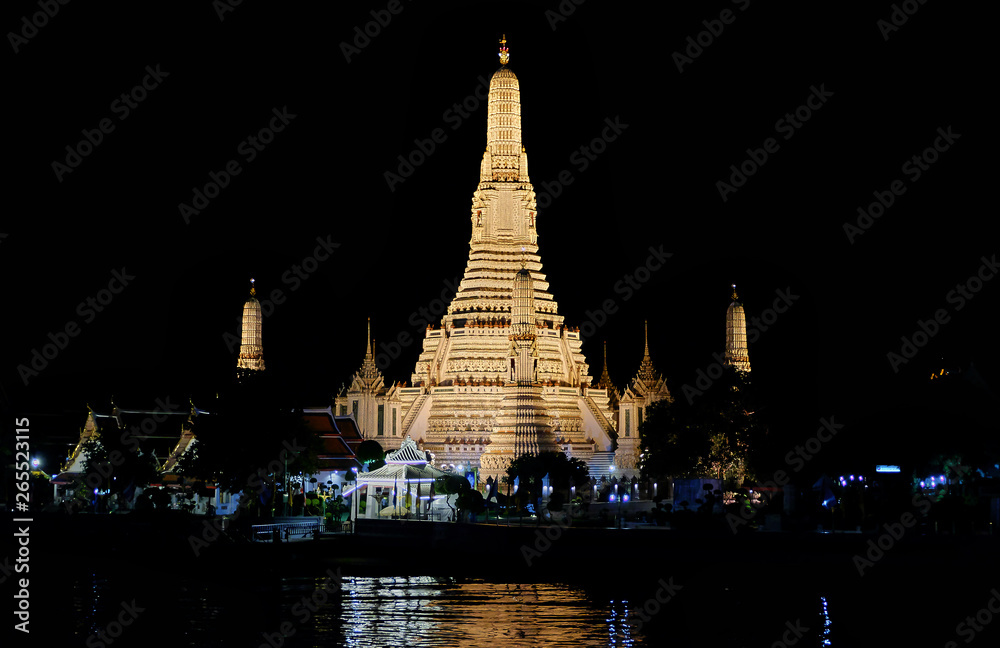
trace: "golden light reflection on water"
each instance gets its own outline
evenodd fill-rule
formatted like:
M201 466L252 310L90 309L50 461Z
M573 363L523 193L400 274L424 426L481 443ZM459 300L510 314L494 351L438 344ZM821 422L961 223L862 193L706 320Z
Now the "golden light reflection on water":
M391 646L501 646L505 647L552 646L630 647L634 645L633 631L626 621L627 609L622 602L607 602L603 609L585 596L582 590L554 584L501 584L482 582L461 582L429 577L371 578L345 578L339 623L343 636L343 645L359 648Z

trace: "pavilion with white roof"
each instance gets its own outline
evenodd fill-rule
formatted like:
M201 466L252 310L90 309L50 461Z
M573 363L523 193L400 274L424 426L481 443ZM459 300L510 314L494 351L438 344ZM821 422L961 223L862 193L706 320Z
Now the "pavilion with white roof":
M432 493L432 484L437 478L449 474L429 465L426 453L418 448L416 442L408 435L398 449L387 454L385 459L386 465L370 472L357 474L357 487L344 493L351 496L356 490L366 489L366 518L375 518L382 517L382 511L379 504L384 493L389 495L389 507L395 508L386 515L417 517L428 510ZM394 506L393 501L394 495L398 498Z

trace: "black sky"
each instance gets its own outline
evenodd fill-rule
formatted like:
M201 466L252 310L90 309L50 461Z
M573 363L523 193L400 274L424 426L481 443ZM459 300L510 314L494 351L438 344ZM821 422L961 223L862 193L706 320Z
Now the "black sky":
M85 403L105 408L111 396L146 408L161 394L190 395L206 410L235 365L223 333L235 333L251 276L263 295L280 288L287 299L263 322L267 368L307 405L324 404L361 364L368 316L376 343L422 332L411 323L465 268L470 234L469 207L485 142L485 102L464 119L450 111L497 69L497 39L505 32L521 87L523 139L536 192L568 169L574 181L538 215L540 253L552 290L569 325L579 325L608 298L620 308L583 346L595 377L601 371L600 342L608 339L611 376L621 387L634 375L642 355L642 321L649 319L652 358L677 397L722 348L729 284L734 282L750 315L760 314L786 289L798 298L750 348L755 380L766 393L779 438L800 440L831 414L855 426L851 442L942 433L924 410L954 411L957 401L925 399L926 379L933 369L975 366L995 393L997 283L990 282L959 311L946 295L996 252L986 159L992 81L986 20L946 4L925 4L885 40L877 23L893 13L890 2L855 6L720 2L684 8L670 3L569 3L574 13L553 24L559 2L407 3L348 63L342 48L387 4L275 5L245 2L219 19L212 4L67 4L15 53L8 37L6 203L0 252L5 291L2 386L7 405L14 413L80 413ZM897 374L885 357L941 307L951 319ZM842 227L897 179L907 191L852 245ZM741 189L722 200L716 185L771 136L780 147ZM186 225L177 208L235 158L243 170ZM82 331L26 386L17 370L72 320ZM106 117L116 128L60 182L52 165ZM440 127L448 138L392 192L383 175ZM681 73L672 57L727 8L735 18ZM627 302L614 285L646 261L651 246L674 254ZM88 323L76 308L124 268L136 279ZM340 246L296 291L281 277L328 236ZM283 108L296 117L249 163L238 147ZM949 128L961 136L914 182L901 167ZM111 106L157 65L168 74L124 120ZM628 125L584 171L570 156L600 134L608 119ZM776 122L805 103L815 87L833 93L788 140ZM387 380L410 380L419 340L386 367ZM18 30L37 5L20 1L4 5L4 31ZM975 392L973 408L996 402Z

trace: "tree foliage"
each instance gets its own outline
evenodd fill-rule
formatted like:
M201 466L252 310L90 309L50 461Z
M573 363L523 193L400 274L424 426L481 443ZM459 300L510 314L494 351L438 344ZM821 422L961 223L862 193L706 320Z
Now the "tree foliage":
M468 482L465 478L455 475L448 474L438 477L434 483L435 492L446 496L455 495L459 496L456 500L457 505L463 494L472 489ZM453 512L458 512L451 505L450 497L446 497L445 502Z
M362 442L358 447L356 454L358 460L369 466L369 470L375 470L385 465L384 457L385 459L386 452L377 440L369 439Z
M180 460L179 469L186 476L217 482L220 488L232 493L242 492L248 498L249 510L263 516L269 515L276 496L283 487L286 464L288 475L318 473L318 455L322 447L321 439L305 425L300 413L295 411L269 390L266 381L251 381L237 386L216 404L211 415L200 417L195 426L196 441Z
M136 437L127 433L119 435L114 433L95 436L84 442L82 448L87 457L84 466L85 481L82 487L85 492L92 492L95 488L108 491L112 494L121 493L131 485L143 488L158 478L159 466L151 447L144 447Z
M758 412L749 375L726 366L722 376L698 394L685 392L686 396L673 402L661 401L647 409L645 420L639 429L642 458L640 467L644 477L657 479L665 477L696 478L718 478L737 484L754 477L752 450L763 438L764 431Z
M571 486L589 482L589 467L580 459L567 457L563 452L542 452L537 455L523 454L512 462L507 471L506 481L511 484L518 478L518 499L525 503L531 502L542 495L543 478L548 474L550 486L568 496Z

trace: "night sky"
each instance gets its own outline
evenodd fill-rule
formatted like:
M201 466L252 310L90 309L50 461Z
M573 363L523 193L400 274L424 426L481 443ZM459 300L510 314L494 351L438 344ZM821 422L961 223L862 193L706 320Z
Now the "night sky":
M987 20L945 3L925 3L886 39L878 21L890 21L893 4L779 6L763 2L623 4L551 2L393 3L330 3L321 7L245 2L220 16L211 2L153 8L144 3L66 4L32 37L7 46L6 208L0 226L0 270L4 279L2 397L8 411L36 416L40 432L56 433L66 418L81 426L87 403L105 411L113 394L120 407L152 408L156 397L193 398L205 410L231 380L237 349L227 346L224 333L236 335L251 276L262 299L278 289L284 298L263 321L266 369L305 406L324 405L361 364L369 315L376 344L422 335L421 312L462 276L468 253L470 207L486 136L486 104L474 97L497 68L497 40L505 32L521 90L523 139L539 204L538 231L543 268L567 325L581 326L610 299L617 308L583 344L594 377L601 373L601 342L607 339L611 377L621 389L642 360L642 321L648 318L651 356L677 398L723 348L731 282L750 316L759 316L786 292L796 298L749 347L754 379L766 401L776 450L808 437L824 415L847 425L828 455L893 463L892 446L905 439L927 444L997 429L984 416L997 402L996 281L986 281L969 300L951 292L998 252L987 189L995 182L984 165L993 88ZM941 308L947 319L914 357L895 369L886 358ZM233 161L240 172L187 223L179 208ZM69 325L78 334L25 385L18 369ZM896 182L904 191L852 241L843 228ZM717 187L772 137L771 153L742 186L722 197ZM437 128L445 136L401 184L385 179ZM421 346L419 337L385 368L386 381L408 380ZM673 255L631 294L622 287L650 255L650 247ZM927 377L943 367L969 374L970 362L983 379L931 390ZM37 5L21 1L4 5L3 30L19 32ZM339 245L307 278L290 274L317 248L317 237ZM72 170L56 170L91 130L112 126ZM135 277L97 313L85 303L108 286L115 272ZM610 122L624 126L592 161L583 152ZM910 160L937 141L943 150L922 170ZM273 123L283 128L256 150L248 140ZM145 80L151 87L131 108L120 98ZM388 23L354 49L358 29L376 32L372 10Z

